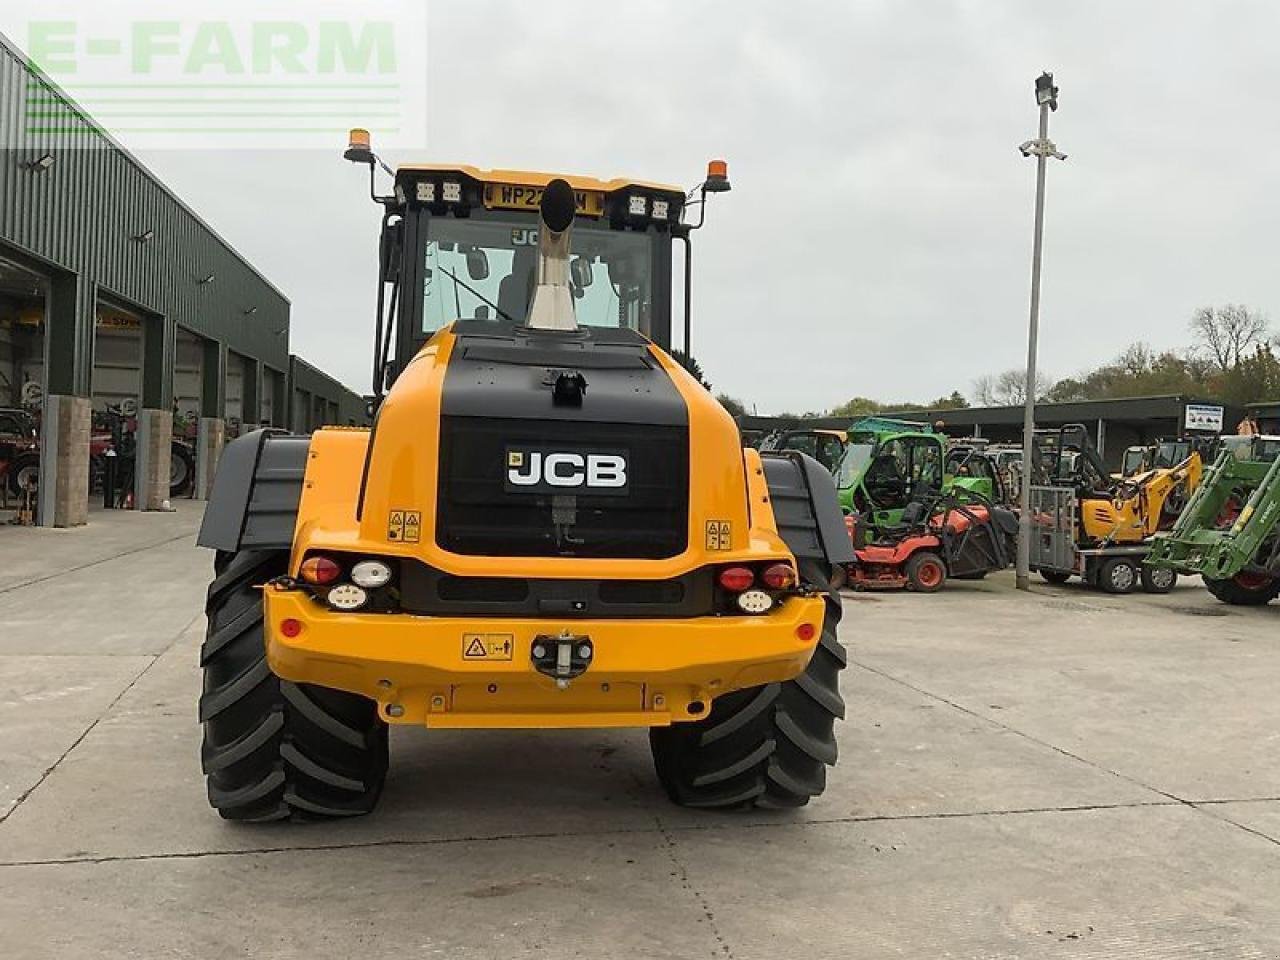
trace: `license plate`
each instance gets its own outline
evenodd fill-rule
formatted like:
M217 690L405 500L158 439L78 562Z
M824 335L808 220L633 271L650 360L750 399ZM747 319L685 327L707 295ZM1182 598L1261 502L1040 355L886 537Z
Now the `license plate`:
M493 209L511 209L536 211L540 204L544 188L539 187L493 184L487 184L484 189L485 207ZM603 194L598 191L575 190L576 212L581 215L598 216L603 215Z

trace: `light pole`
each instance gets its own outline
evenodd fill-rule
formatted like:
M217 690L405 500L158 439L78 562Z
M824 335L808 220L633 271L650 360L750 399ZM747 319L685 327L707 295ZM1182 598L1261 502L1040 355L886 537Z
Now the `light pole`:
M1058 87L1054 85L1052 73L1044 72L1035 80L1036 101L1039 107L1039 131L1037 139L1025 142L1018 147L1024 157L1037 157L1037 169L1029 326L1025 392L1022 479L1020 498L1020 516L1016 563L1016 587L1022 590L1029 589L1031 531L1031 496L1035 397L1044 206L1047 159L1051 157L1064 160L1066 156L1060 153L1048 136L1049 112L1057 109Z

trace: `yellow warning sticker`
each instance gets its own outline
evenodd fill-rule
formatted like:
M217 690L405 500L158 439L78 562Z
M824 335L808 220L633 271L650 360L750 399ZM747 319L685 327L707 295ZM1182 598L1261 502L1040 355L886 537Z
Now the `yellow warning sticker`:
M421 533L421 511L397 509L389 511L387 541L414 543L419 542Z
M463 633L463 659L470 660L510 661L513 657L514 643L514 635L502 634Z
M720 520L707 520L705 527L705 551L726 551L731 549L732 533L732 526L730 521Z
M420 541L421 519L421 511L404 511L404 519L403 538L405 543L416 543Z

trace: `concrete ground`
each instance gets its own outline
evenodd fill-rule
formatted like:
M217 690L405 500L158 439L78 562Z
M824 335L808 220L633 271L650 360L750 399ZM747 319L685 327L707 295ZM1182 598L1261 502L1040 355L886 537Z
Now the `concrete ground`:
M1166 597L1109 598L1069 586L1016 595L1006 575L928 595L847 595L842 635L852 652L843 687L851 709L827 794L798 814L717 815L676 809L659 794L642 732L457 733L395 730L392 770L380 810L359 822L239 828L209 811L198 766L197 657L209 556L192 545L199 507L186 501L171 515L97 514L91 527L68 531L0 529L0 953L5 957L469 957L890 958L1272 958L1280 956L1280 609L1227 609L1190 582Z

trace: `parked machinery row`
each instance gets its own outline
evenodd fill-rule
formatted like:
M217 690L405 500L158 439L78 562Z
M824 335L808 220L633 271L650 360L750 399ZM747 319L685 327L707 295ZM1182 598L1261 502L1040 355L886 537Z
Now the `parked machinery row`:
M127 506L132 493L132 480L136 446L136 406L127 400L119 405L108 405L92 412L89 461L91 492L101 491L108 474L109 459L115 458L114 474L119 480L112 506ZM39 484L41 432L38 409L0 408L0 481L7 496L20 499L33 495ZM175 435L171 443L170 470L170 497L184 496L192 490L195 476L194 431L186 428L186 421L175 417Z
M835 477L858 559L845 571L849 585L863 589L904 587L921 592L937 591L948 577L978 579L1011 563L1015 552L1018 501L1024 469L1022 449L974 438L949 439L923 423L871 416L854 422L844 431L792 429L765 437L764 446L822 451ZM1177 582L1174 568L1145 563L1157 533L1169 530L1200 484L1205 458L1211 458L1218 438L1191 436L1128 449L1120 474L1108 472L1082 424L1070 424L1059 429L1037 431L1032 442L1032 567L1048 582L1061 583L1076 575L1088 585L1112 593L1168 593Z

